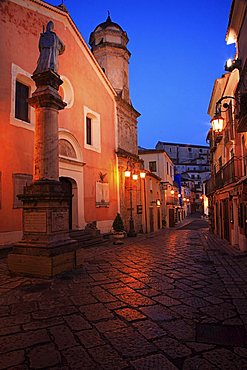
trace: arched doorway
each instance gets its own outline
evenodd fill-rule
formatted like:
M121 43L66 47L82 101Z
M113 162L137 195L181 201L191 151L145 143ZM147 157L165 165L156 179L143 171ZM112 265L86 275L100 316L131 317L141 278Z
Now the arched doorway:
M76 182L72 179L67 177L60 177L59 180L66 186L68 193L71 197L69 203L69 229L71 230L77 228L78 221L77 218L78 217L77 212L78 212L77 207L77 186Z

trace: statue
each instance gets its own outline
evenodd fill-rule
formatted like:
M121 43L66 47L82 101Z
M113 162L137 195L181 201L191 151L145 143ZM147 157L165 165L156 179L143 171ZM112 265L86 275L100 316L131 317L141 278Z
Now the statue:
M46 32L40 33L39 47L40 55L37 63L37 67L34 72L33 75L41 73L46 71L51 70L57 73L58 71L58 55L64 54L65 46L53 30L54 28L54 24L52 21L48 21L46 28Z

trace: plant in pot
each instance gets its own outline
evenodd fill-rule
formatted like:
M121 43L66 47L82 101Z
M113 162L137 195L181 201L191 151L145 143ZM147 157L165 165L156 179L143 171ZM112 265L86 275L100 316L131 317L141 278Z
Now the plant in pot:
M124 227L123 221L119 213L118 212L115 218L112 226L113 230L114 245L115 244L123 244L123 240L125 236Z

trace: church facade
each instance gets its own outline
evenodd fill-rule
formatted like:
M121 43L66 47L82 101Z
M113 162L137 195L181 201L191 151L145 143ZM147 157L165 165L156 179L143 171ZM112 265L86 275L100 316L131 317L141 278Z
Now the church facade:
M86 224L96 221L97 227L103 232L109 232L119 207L117 157L116 93L103 71L98 64L65 8L52 6L42 1L23 0L17 1L2 1L0 6L1 50L5 50L0 62L2 78L0 93L0 115L1 119L0 132L1 141L0 156L0 244L16 241L20 239L22 234L22 204L17 195L22 193L25 185L32 182L33 174L33 156L35 117L34 109L26 101L36 88L31 77L37 65L39 36L44 26L52 19L56 33L65 45L65 52L59 59L59 73L63 81L59 92L68 106L59 113L59 179L67 184L72 196L70 208L70 229L83 229Z

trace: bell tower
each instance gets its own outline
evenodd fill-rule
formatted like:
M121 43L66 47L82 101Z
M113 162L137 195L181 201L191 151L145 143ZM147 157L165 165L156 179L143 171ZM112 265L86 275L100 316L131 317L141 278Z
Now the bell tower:
M113 23L108 12L108 16L105 22L99 24L91 34L89 42L92 51L96 59L110 81L118 95L120 97L127 102L130 103L129 92L129 63L130 53L127 48L127 44L129 40L126 32L116 23Z

